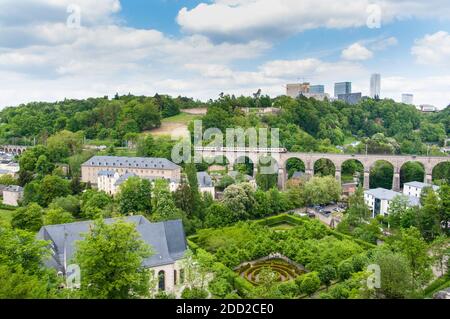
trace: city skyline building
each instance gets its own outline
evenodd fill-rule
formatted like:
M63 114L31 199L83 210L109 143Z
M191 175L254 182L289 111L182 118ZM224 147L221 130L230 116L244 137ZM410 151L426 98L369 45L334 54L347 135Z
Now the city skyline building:
M340 94L341 95L351 94L352 92L352 82L339 82L334 84L334 94L335 98L338 98Z
M377 73L375 73L371 75L370 84L370 97L373 98L379 98L381 93L381 75Z
M414 96L413 94L405 93L403 94L402 95L402 103L407 104L408 104L412 105L414 100Z
M324 94L325 92L325 86L323 85L311 85L309 89L309 93L316 94Z
M286 95L292 97L292 98L296 98L301 94L310 92L310 83L308 82L304 82L302 83L287 84L286 87Z

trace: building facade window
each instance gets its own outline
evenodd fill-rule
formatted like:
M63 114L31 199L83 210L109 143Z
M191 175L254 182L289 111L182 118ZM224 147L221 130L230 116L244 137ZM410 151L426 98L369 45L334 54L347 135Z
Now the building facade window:
M185 278L185 273L184 269L180 269L180 284L184 284Z
M158 277L158 287L160 291L165 291L165 273L162 269L160 272L159 270Z

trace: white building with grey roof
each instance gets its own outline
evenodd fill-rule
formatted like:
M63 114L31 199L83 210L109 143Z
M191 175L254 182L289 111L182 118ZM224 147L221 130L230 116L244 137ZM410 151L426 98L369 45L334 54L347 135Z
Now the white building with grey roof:
M403 196L407 199L410 206L420 206L420 202L419 198L411 196L406 196L401 193L386 189L382 188L378 188L376 189L371 189L364 192L364 198L365 202L370 209L372 213L372 217L374 218L379 215L386 216L389 214L389 208L391 203L393 199L399 196Z
M24 190L22 187L14 185L10 185L12 186L8 186L3 189L3 203L4 205L13 206L19 206L19 203L22 199L24 194Z
M181 220L176 220L156 223L152 223L142 216L130 216L124 218L126 222L133 223L142 240L152 248L153 254L144 260L142 265L146 268L151 270L154 275L158 278L154 291L164 291L179 295L183 288L185 275L182 261L187 250L187 243L183 225ZM76 252L76 242L83 239L83 234L89 233L93 225L93 221L84 221L67 224L57 225L51 225L42 227L36 237L41 240L49 241L52 254L45 262L46 266L54 269L65 276ZM105 223L110 224L116 221L116 219L105 219Z
M141 178L148 178L150 179L163 178L171 182L179 182L181 178L181 167L166 159L162 158L125 157L109 156L95 156L82 164L81 169L82 177L82 181L86 183L90 182L93 185L98 185L99 172L112 172L117 173L121 176L127 174L134 174Z
M405 183L404 186L403 190L403 194L407 196L411 196L415 197L420 198L422 193L423 189L428 188L432 188L436 193L439 189L439 186L434 185L421 182L417 182L415 181L413 182Z

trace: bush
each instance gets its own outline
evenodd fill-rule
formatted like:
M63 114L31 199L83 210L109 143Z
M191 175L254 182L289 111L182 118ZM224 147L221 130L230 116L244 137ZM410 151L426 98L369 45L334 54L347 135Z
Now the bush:
M338 269L337 273L339 280L343 281L351 277L351 275L354 271L352 263L348 260L344 260L338 265Z
M296 281L297 284L300 292L306 294L310 296L316 292L320 287L320 280L317 272L312 272L299 277Z
M192 288L185 288L182 293L181 297L183 298L181 299L192 299L190 300L197 299L205 299L208 297L208 293L206 290L199 288L194 287Z

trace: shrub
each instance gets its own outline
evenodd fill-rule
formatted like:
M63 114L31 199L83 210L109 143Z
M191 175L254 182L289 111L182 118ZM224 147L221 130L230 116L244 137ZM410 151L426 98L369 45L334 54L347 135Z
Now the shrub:
M194 287L192 288L185 288L182 293L181 297L183 298L181 299L205 299L208 297L208 293L206 290L199 288Z
M344 260L338 265L338 269L337 273L338 277L341 281L343 281L349 278L350 278L351 274L354 272L353 265L350 260Z
M299 280L296 280L300 292L306 294L310 296L316 292L320 287L320 280L317 272L312 272L299 277L298 276Z

